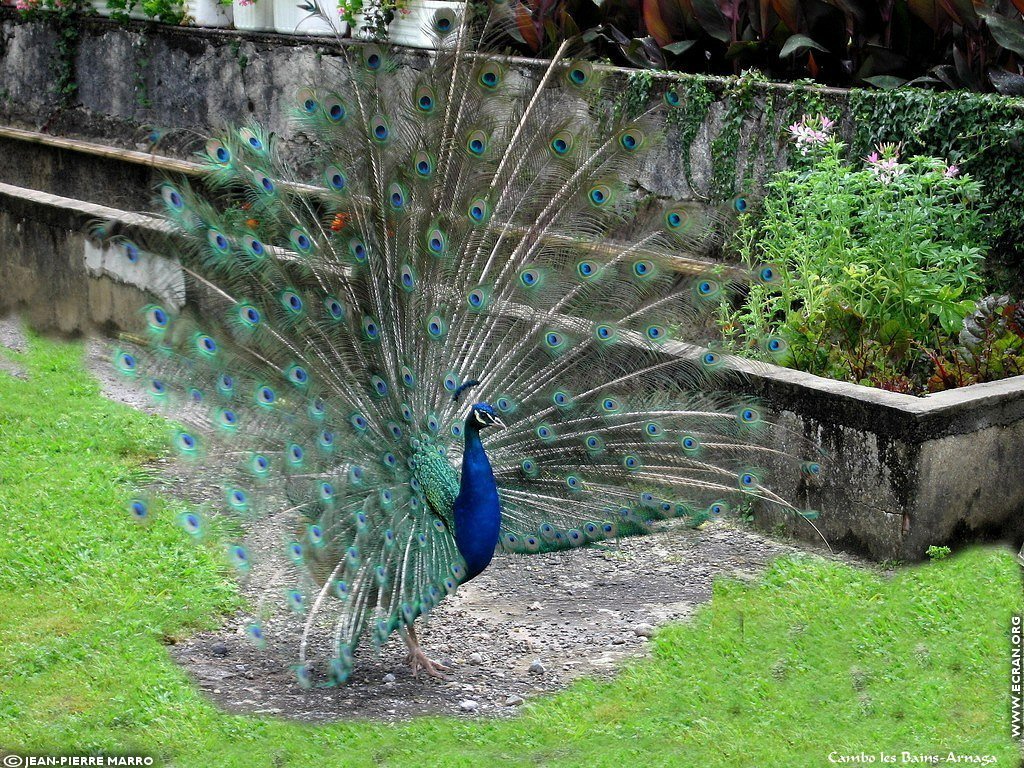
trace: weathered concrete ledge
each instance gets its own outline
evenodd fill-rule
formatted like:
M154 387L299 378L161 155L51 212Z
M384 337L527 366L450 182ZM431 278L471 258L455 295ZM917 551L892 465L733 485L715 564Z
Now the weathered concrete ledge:
M738 362L745 390L759 395L774 412L778 427L771 435L773 448L800 455L810 440L825 451L823 474L814 478L798 472L792 463L769 465L776 492L800 506L822 512L815 524L833 546L864 553L878 559L920 560L929 545L955 544L984 538L1024 541L1024 474L1021 470L1024 441L1024 376L919 398L831 380L788 369ZM117 247L100 247L85 234L91 223L102 221L127 235L141 239L167 236L158 219L0 183L0 312L19 311L37 328L70 334L97 328L108 333L136 326L139 309L154 293L176 306L198 298L177 264L169 261L143 270L128 264ZM792 514L763 509L756 516L759 526L781 529L801 538L818 538L809 525Z

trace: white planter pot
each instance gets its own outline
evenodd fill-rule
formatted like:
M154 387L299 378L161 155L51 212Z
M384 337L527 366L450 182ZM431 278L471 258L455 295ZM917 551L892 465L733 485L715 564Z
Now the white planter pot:
M112 9L108 7L106 0L93 0L92 4L98 15L106 17L110 17L115 11L120 9ZM143 20L147 17L140 7L136 7L128 12L129 18Z
M238 0L233 0L233 18L235 28L241 30L264 31L273 31L273 0L258 0L244 5Z
M232 6L223 4L217 0L187 0L186 9L192 25L203 27L226 27L231 25L233 19Z
M434 38L425 31L433 24L435 11L442 8L451 8L461 15L465 9L465 3L448 0L407 0L405 13L399 12L389 27L389 40L394 44L418 48L434 49L435 45Z
M274 14L274 27L277 32L283 34L310 35L323 35L330 36L347 34L348 25L339 15L337 0L318 0L321 7L330 18L330 20L312 14L299 6L300 0L273 0Z

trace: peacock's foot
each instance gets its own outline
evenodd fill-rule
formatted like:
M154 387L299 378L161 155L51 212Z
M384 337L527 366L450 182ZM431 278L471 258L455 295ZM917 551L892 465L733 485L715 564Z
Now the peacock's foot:
M406 662L411 667L414 678L418 678L419 672L422 671L428 675L437 679L446 680L450 679L441 673L450 671L449 668L437 661L431 660L418 646L410 648L406 658Z

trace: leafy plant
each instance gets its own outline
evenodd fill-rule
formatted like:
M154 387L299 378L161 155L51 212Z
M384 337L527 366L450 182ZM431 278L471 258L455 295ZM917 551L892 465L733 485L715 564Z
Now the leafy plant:
M942 560L948 557L951 553L951 548L943 546L930 545L927 550L926 553L929 558L934 561Z
M900 158L898 146L884 146L856 165L843 158L844 145L829 135L831 124L826 118L805 119L790 128L799 143L793 169L777 173L769 184L761 216L743 215L738 240L741 259L769 280L752 284L741 306L722 305L719 321L732 348L821 375L908 392L920 388L926 367L917 351L922 340L936 340L956 333L983 290L979 267L985 252L979 207L980 185L934 157Z
M958 338L958 344L951 350L944 352L927 349L923 351L934 366L934 372L928 382L928 387L932 392L1024 374L1024 304L1012 302L1010 296L993 296L984 297L964 319Z

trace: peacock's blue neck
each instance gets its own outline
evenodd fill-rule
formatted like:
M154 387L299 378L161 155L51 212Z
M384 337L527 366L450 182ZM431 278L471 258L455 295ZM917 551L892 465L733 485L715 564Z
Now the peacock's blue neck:
M454 504L455 539L459 550L467 565L467 580L482 572L491 560L499 539L501 512L496 482L491 466L480 439L479 428L471 416L465 427L465 443L459 492Z

